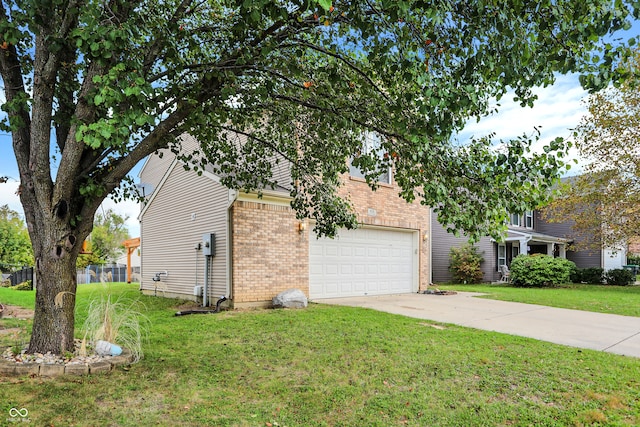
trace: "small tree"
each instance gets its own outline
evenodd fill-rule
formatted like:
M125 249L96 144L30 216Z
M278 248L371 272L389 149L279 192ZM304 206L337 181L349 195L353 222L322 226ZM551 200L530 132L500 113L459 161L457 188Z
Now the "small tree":
M475 237L503 233L505 212L524 210L546 201L557 176L564 171L566 144L560 137L546 145L543 153L531 152L538 135L506 141L496 151L490 137L470 141L462 147L451 141L468 120L492 113L494 102L512 89L521 105L534 105L533 87L552 84L559 73L581 72L583 87L596 91L630 73L618 66L630 53L628 44L601 38L632 26L627 17L637 16L637 5L618 2L559 0L552 2L446 2L359 0L332 2L328 0L301 1L85 0L25 0L0 2L0 75L6 115L0 123L3 132L10 132L20 180L20 197L34 250L38 283L29 353L63 352L74 347L76 260L93 226L94 214L107 196L124 197L137 193L126 176L146 156L164 149L182 150L180 135L187 132L199 140L199 148L180 157L195 169L210 168L226 187L248 191L273 188L275 168L270 159L277 158L289 169L292 203L298 218L313 218L318 235L335 236L339 227L355 228L358 216L338 194L342 174L348 172L348 158L365 173L368 182L375 188L378 170L392 167L402 198L435 207L444 223ZM380 135L384 156L362 152L362 134L370 131Z
M0 206L0 271L8 271L20 266L33 265L33 252L27 229L24 223L20 218L18 213L10 209L8 205Z
M101 264L104 263L114 262L118 257L124 253L124 247L122 242L130 237L126 225L128 217L119 215L109 209L103 213L98 213L94 221L94 227L91 236L91 240L92 252L101 260Z
M470 244L467 244L459 248L451 247L450 254L451 261L449 269L453 274L454 280L457 283L477 283L483 280L483 273L481 270L480 265L484 260L477 247Z

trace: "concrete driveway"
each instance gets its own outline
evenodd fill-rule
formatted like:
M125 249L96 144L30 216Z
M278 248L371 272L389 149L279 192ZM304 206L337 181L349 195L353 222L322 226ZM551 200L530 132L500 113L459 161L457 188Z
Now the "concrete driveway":
M396 295L355 297L313 300L312 302L369 308L385 312L474 328L533 338L554 343L636 357L640 357L640 318L549 307L545 306L492 300L476 297L483 294L467 292L460 292L455 295L402 294Z

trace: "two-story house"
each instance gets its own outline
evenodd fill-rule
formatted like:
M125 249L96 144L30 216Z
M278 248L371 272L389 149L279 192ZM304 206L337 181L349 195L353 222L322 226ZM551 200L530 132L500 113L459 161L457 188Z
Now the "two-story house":
M501 278L500 268L503 265L510 265L512 259L521 254L546 254L564 258L568 258L568 239L547 233L540 228L542 221L536 211L529 211L523 214L510 214L507 234L503 241L497 241L489 237L483 237L476 244L484 260L481 266L485 283L497 281ZM445 227L438 222L437 215L432 213L432 252L433 268L432 275L434 283L442 283L451 282L453 277L449 269L451 247L461 247L469 241L467 237L457 237L447 232Z
M507 235L503 241L497 241L489 237L483 237L475 244L484 258L481 268L483 272L485 282L491 282L498 281L501 277L500 266L505 265L509 266L512 259L521 254L544 254L567 259L574 262L578 268L599 267L605 270L620 268L626 263L626 251L622 249L605 248L592 250L571 250L571 244L573 240L570 222L554 223L545 221L539 211L529 211L522 215L514 214L510 215ZM449 255L452 247L460 247L468 242L467 237L456 237L448 232L437 220L437 215L432 214L432 231L433 235L432 250L433 269L432 274L434 284L452 282L452 275L449 269L450 260Z
M291 288L300 288L310 299L366 295L376 295L417 292L431 282L430 237L431 209L416 202L409 204L398 196L399 191L391 173L381 174L379 188L373 192L356 168L344 176L340 196L350 199L361 227L354 230L341 230L336 238L319 238L312 232L313 224L308 220L299 221L290 205L291 182L287 165L283 163L274 166L275 189L263 190L262 196L228 189L220 183L220 177L206 170L200 175L184 168L182 162L166 149L162 156L154 155L148 158L139 175L146 192L147 199L139 218L141 222L141 290L147 293L194 299L206 298L209 306L222 296L228 298L233 306L265 306L281 291ZM183 135L182 150L193 150L198 144L190 135Z

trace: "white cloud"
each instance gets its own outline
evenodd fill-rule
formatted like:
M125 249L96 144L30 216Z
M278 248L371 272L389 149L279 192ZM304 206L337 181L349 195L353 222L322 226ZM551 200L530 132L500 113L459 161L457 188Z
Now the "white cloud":
M111 209L115 213L124 217L128 217L126 223L131 237L140 237L140 224L138 220L138 216L140 212L140 205L137 201L128 200L122 201L117 203L111 199L107 197L98 210L98 213Z
M19 196L16 194L19 186L18 182L11 180L5 183L0 183L0 205L8 205L10 209L19 213L22 218L24 218L24 212L20 200Z
M576 127L587 111L583 101L588 94L580 85L577 75L558 76L555 85L544 88L535 88L534 93L539 96L533 107L521 107L519 103L513 101L514 92L510 92L500 100L497 114L482 118L478 123L474 120L470 121L458 136L458 140L463 143L472 137L478 138L495 132L494 141L513 139L524 134L532 135L537 127L541 133L540 141L532 147L536 151L541 151L542 147L557 137L572 139L572 129ZM578 152L573 148L570 152L570 158L578 158Z

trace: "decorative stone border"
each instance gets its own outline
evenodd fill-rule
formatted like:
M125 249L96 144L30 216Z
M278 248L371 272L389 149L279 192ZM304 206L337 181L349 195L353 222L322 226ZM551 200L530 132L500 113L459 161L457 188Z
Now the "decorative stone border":
M94 374L106 373L110 372L113 368L119 365L126 365L133 362L133 356L129 350L123 349L122 355L116 356L110 356L98 361L87 363L58 364L46 363L18 363L5 360L0 358L0 376L31 376L54 377L65 375L74 375L78 376Z

